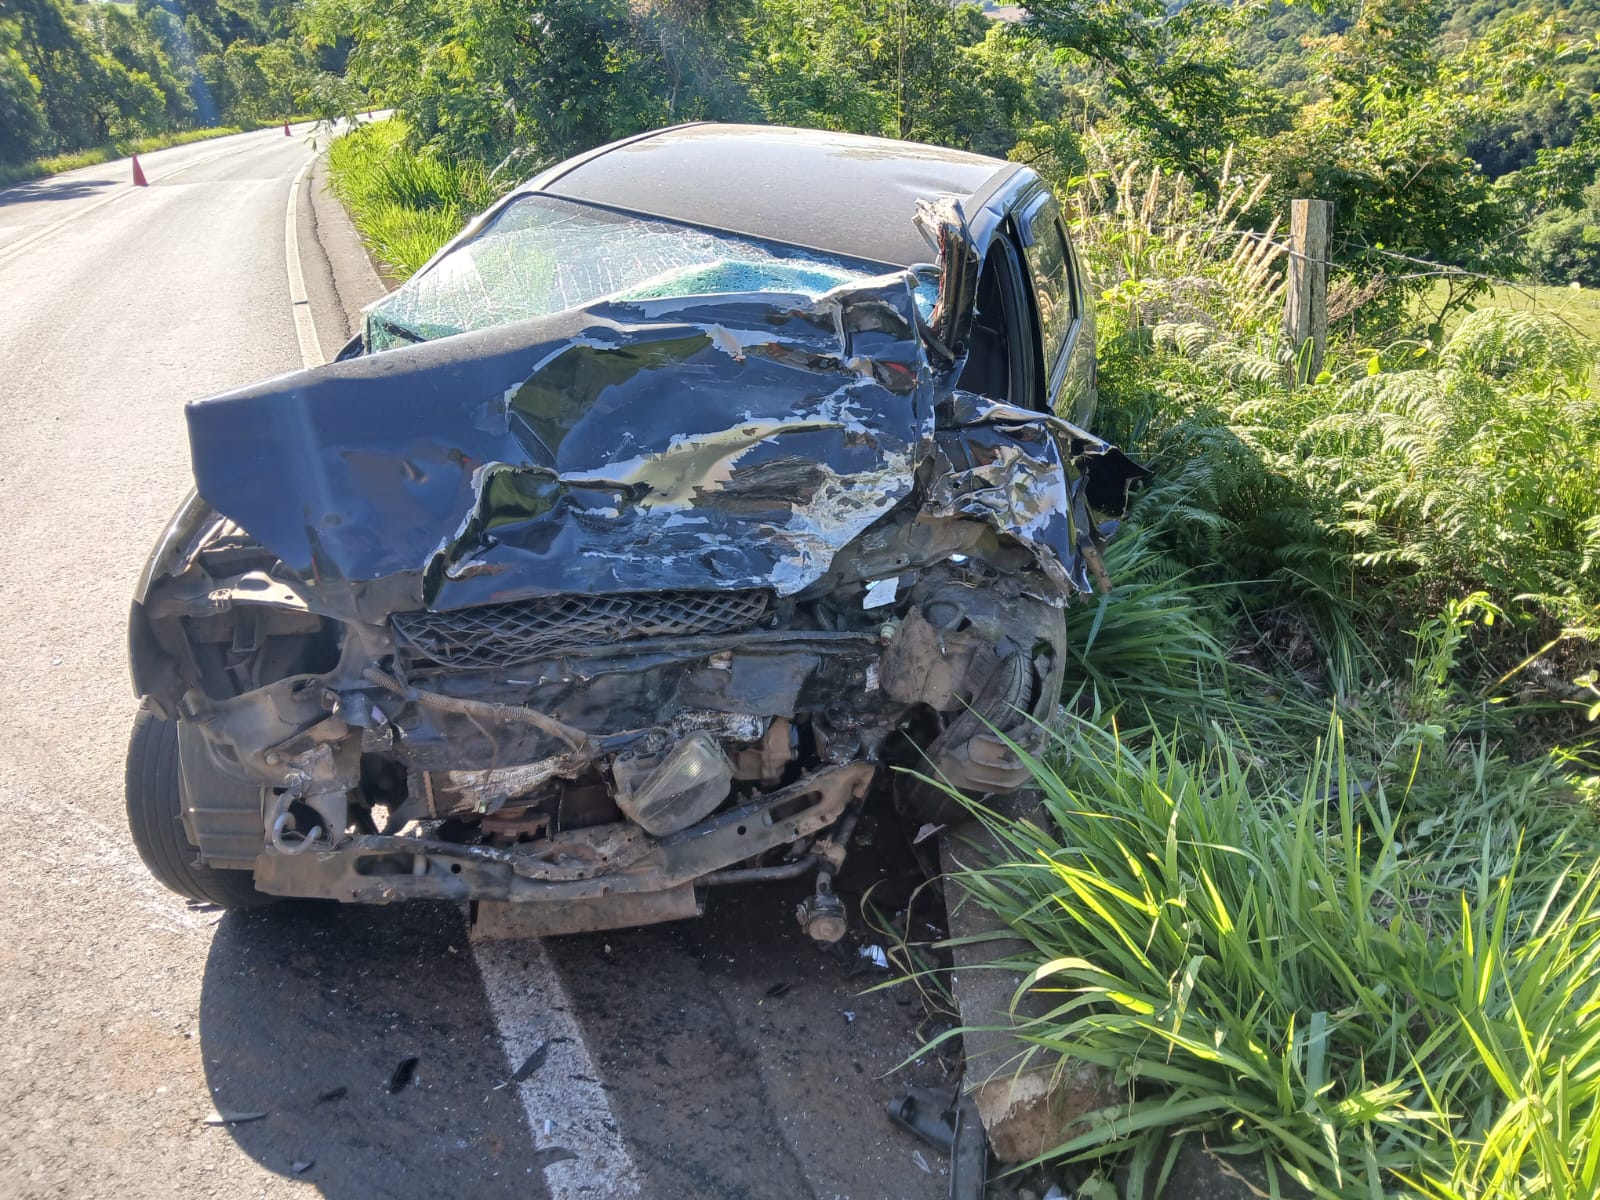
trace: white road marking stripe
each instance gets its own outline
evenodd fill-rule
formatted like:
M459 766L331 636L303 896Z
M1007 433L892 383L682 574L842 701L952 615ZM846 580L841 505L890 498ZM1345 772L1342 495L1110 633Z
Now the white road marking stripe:
M297 340L303 364L307 369L321 366L325 361L311 311L299 255L297 222L298 202L301 186L315 159L314 154L307 159L292 182L286 209L285 224L285 247L289 292Z
M547 1165L543 1175L552 1200L639 1196L641 1191L636 1171L598 1079L598 1073L555 970L539 941L530 939L511 941L489 940L473 942L473 952L510 1071L515 1072L542 1045L547 1047L543 1063L525 1082L516 1085L537 1150L564 1150L573 1156Z
M544 1170L544 1181L552 1200L591 1200L596 1197L633 1197L642 1194L637 1174L599 1080L597 1070L553 965L538 940L472 941L475 962L511 1075L543 1044L544 1060L528 1079L516 1086L536 1151L551 1150L554 1160ZM289 287L302 359L307 368L323 365L322 353L310 312L298 250L297 197L313 156L294 178L286 211L285 240Z
M135 190L131 184L77 210L68 216L7 246L0 254L0 263L4 263L32 245L49 237L74 221L108 204L132 194ZM234 146L205 155L158 175L147 175L147 182L152 185L183 172L223 157L256 148L258 141L253 141L246 146Z

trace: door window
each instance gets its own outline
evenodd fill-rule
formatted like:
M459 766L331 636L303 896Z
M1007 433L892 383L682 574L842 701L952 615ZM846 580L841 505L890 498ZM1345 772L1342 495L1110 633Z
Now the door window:
M1055 200L1047 194L1034 203L1025 214L1029 237L1026 253L1036 293L1047 371L1053 368L1070 335L1073 322L1078 314L1070 252Z

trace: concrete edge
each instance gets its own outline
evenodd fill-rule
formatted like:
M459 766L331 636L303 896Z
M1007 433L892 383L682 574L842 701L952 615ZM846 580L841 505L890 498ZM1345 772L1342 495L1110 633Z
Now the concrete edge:
M319 153L309 174L298 213L298 232L304 277L312 314L325 356L330 359L360 329L362 309L387 294L390 288L377 271L355 226L328 183L326 150Z

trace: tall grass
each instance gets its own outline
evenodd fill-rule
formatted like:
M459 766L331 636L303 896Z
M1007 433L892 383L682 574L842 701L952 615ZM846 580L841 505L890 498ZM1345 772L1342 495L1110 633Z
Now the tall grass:
M1163 1176L1182 1136L1198 1134L1212 1153L1263 1155L1271 1182L1342 1200L1412 1191L1439 1200L1591 1195L1600 1152L1595 1111L1600 1065L1600 878L1592 813L1575 802L1557 760L1518 761L1502 740L1510 727L1459 684L1460 655L1474 628L1496 614L1482 593L1451 604L1413 631L1392 679L1314 725L1310 702L1258 690L1271 674L1217 661L1205 591L1159 565L1121 585L1135 603L1112 624L1106 648L1131 651L1126 678L1111 657L1083 677L1099 702L1063 719L1044 758L1028 760L1045 819L1011 823L985 813L1006 855L962 876L962 885L1031 943L1025 986L1045 995L1048 1010L1023 1021L1019 1033L1036 1055L1093 1064L1107 1072L1123 1095L1043 1157L1127 1169L1129 1197ZM1177 648L1176 674L1162 676L1153 644L1165 630Z
M1242 224L1263 182L1242 176L1207 198L1178 180L1106 164L1077 182L1076 234L1101 283L1103 428L1158 471L1108 555L1114 592L1068 613L1074 660L1052 748L1029 766L1043 805L1039 821L991 821L1005 856L962 880L1034 948L1018 965L1050 1005L1020 1027L1035 1055L1100 1065L1122 1094L1045 1155L1109 1177L1120 1164L1130 1198L1164 1177L1184 1136L1200 1136L1211 1153L1262 1155L1273 1191L1291 1184L1336 1200L1407 1194L1442 1200L1600 1196L1600 843L1586 796L1600 795L1593 752L1600 594L1600 416L1591 399L1596 349L1560 321L1485 309L1459 323L1447 341L1333 347L1325 373L1308 381L1279 333L1282 255ZM1545 716L1552 699L1572 715L1560 728Z
M1075 721L1058 734L1062 756L1032 766L1051 826L998 823L1009 860L963 877L965 886L1008 920L1038 952L1026 984L1051 999L1049 1012L1022 1023L1022 1037L1040 1053L1096 1064L1112 1075L1124 1098L1046 1156L1074 1161L1130 1157L1134 1196L1163 1165L1176 1133L1199 1132L1214 1153L1262 1152L1272 1177L1338 1199L1387 1195L1405 1182L1443 1196L1594 1195L1577 1185L1595 1177L1595 1089L1600 1072L1600 869L1576 861L1582 841L1547 772L1508 773L1480 748L1462 747L1453 805L1414 823L1403 763L1366 780L1336 718L1298 770L1279 774L1224 731L1196 755L1160 731ZM1539 1190L1568 1178L1568 1192Z
M414 273L473 216L493 202L500 192L480 163L444 159L407 146L408 131L402 121L394 118L364 126L332 142L328 153L331 184L375 254L394 277L402 279Z

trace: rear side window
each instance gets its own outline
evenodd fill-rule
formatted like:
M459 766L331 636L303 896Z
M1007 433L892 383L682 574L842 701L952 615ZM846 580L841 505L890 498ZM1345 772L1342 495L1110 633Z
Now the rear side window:
M1028 230L1026 253L1038 303L1047 371L1053 366L1068 338L1077 308L1072 278L1072 260L1055 200L1047 194L1032 204L1024 217Z

